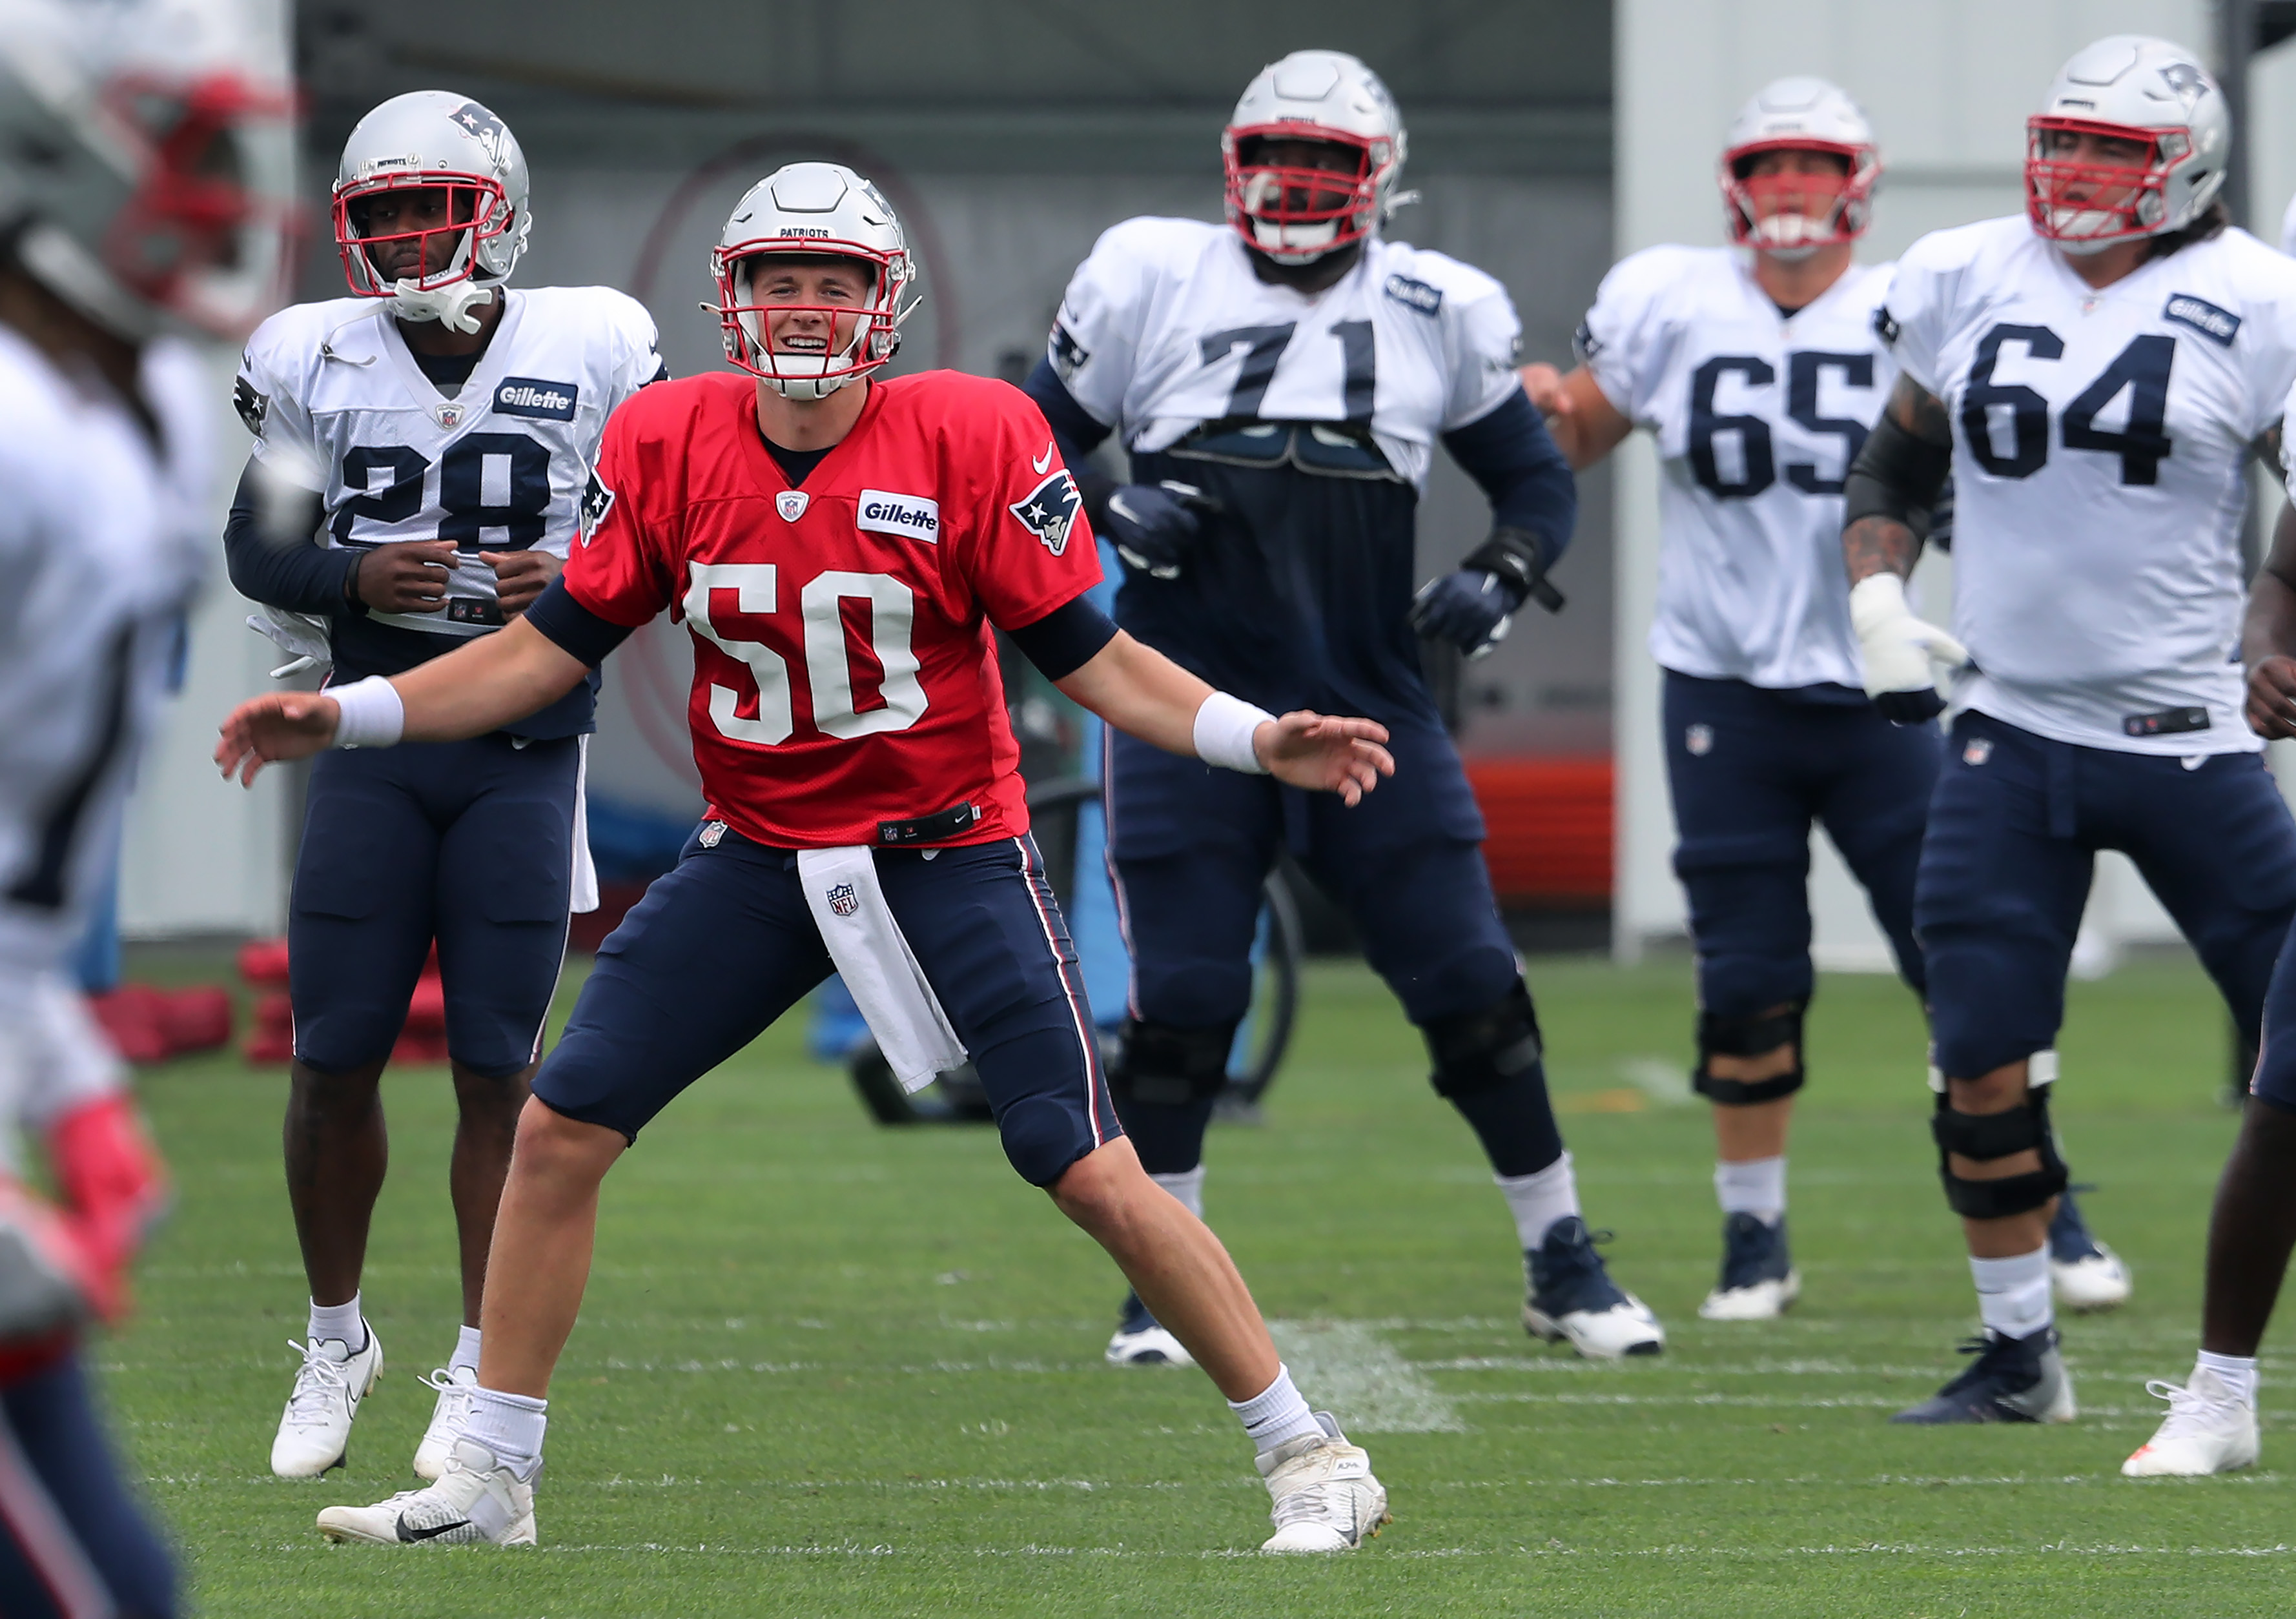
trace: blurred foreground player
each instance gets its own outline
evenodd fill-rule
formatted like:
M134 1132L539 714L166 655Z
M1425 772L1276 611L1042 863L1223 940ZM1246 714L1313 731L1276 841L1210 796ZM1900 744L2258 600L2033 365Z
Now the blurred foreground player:
M562 566L608 415L661 371L652 319L635 300L609 288L508 288L531 227L526 163L513 135L480 103L439 90L394 96L368 113L348 137L333 192L335 234L351 296L283 310L249 339L237 383L236 403L256 442L225 536L234 584L270 611L252 624L332 667L334 681L400 672L498 628L531 604ZM569 910L595 907L580 800L584 744L594 723L594 680L492 733L385 753L329 753L312 768L288 923L296 1046L283 1136L288 1186L310 1298L300 1364L270 1449L275 1475L315 1477L344 1461L355 1414L382 1370L383 1348L362 1312L361 1275L389 1151L379 1083L435 938L459 1119L449 1178L460 1241L463 1321L453 1352L426 1380L438 1394L413 1470L437 1477L477 1372L480 1302L495 1212L564 953Z
M994 625L1080 704L1167 747L1357 801L1391 765L1377 724L1296 712L1279 721L1208 686L1118 631L1082 597L1100 576L1091 535L1041 414L1008 385L947 372L873 380L894 352L915 274L897 219L876 189L848 168L801 162L770 175L739 202L713 255L727 355L749 377L718 372L646 391L611 423L569 567L521 623L390 681L373 677L329 695L257 698L230 717L217 757L227 769L339 747L477 735L556 699L664 609L685 619L696 651L690 720L710 818L609 941L524 1112L489 1263L480 1374L470 1416L439 1484L366 1509L328 1509L319 1526L338 1541L531 1542L549 1378L575 1319L590 1261L600 1182L659 1109L747 1043L836 968L905 1083L972 1059L1014 1167L1106 1247L1206 1367L1255 1440L1274 1503L1271 1551L1350 1550L1382 1522L1386 1500L1364 1456L1292 1388L1248 1292L1216 1238L1144 1175L1110 1104L1074 955L1032 840L995 660Z
M1356 812L1114 735L1104 780L1110 853L1134 969L1128 1017L1111 1083L1121 1117L1148 1170L1195 1213L1201 1210L1203 1137L1250 996L1261 884L1286 844L1351 913L1368 957L1426 1037L1434 1085L1479 1135L1514 1219L1529 1277L1527 1328L1597 1359L1659 1352L1664 1336L1650 1312L1612 1283L1592 1242L1546 1091L1538 1021L1479 848L1485 827L1420 665L1421 633L1476 655L1493 644L1527 600L1562 605L1546 576L1570 543L1576 508L1572 478L1515 380L1520 325L1503 287L1470 266L1382 238L1405 159L1406 132L1386 86L1362 61L1332 51L1300 51L1261 70L1224 132L1227 225L1139 217L1108 230L1069 284L1046 357L1025 382L1074 465L1114 431L1130 459L1130 482L1085 476L1086 511L1127 565L1114 617L1129 633L1210 682L1275 709L1314 706L1369 715L1388 728L1400 768L1395 787ZM1461 568L1413 596L1415 506L1439 441L1491 498L1494 528ZM1117 1362L1175 1361L1179 1347L1135 1296L1106 1353Z
M2150 1383L2146 1386L2171 1407L2157 1433L2122 1464L2126 1476L2196 1476L2244 1468L2259 1460L2258 1354L2296 1245L2296 947L2283 945L2264 1004L2262 1051L2245 1100L2240 1132L2219 1182L2208 1240L2201 1350L2187 1384ZM2282 510L2269 553L2252 584L2243 642L2248 672L2246 720L2266 740L2296 740L2296 506Z
M2065 976L2099 848L2126 852L2198 953L2250 1038L2296 904L2296 829L2243 715L2239 644L2244 465L2252 449L2274 454L2296 362L2296 265L2228 224L2218 199L2231 139L2224 97L2192 53L2165 41L2124 35L2090 45L2065 65L2029 127L2028 213L1930 234L1900 259L1879 321L1902 375L1851 471L1843 542L1867 688L1883 711L1914 719L1940 711L1934 665L1967 665L1954 690L1948 756L1932 800L1915 892L1915 926L1930 974L1936 1140L1947 1201L1962 1218L1984 1328L1967 1370L1896 1420L1916 1423L2070 1420L2077 1410L2053 1320L2046 1231L2067 1175L2048 1117ZM1955 494L1955 613L1951 636L1912 615L1903 587L1922 544L1912 519L1951 473Z
M177 624L200 580L206 547L200 529L211 469L205 364L174 329L238 337L270 307L283 271L281 225L291 190L292 135L283 42L222 4L156 4L104 8L0 3L0 1611L12 1619L176 1611L170 1558L117 1474L76 1344L83 1323L125 1308L126 1267L165 1198L160 1170L126 1092L124 1072L62 969L83 929L120 826L128 780L159 707ZM19 1132L44 1144L53 1205L22 1184Z
M1699 1311L1708 1320L1767 1320L1792 1304L1801 1287L1787 1243L1787 1138L1794 1096L1806 1081L1803 1016L1815 990L1808 889L1810 827L1820 823L1863 887L1906 982L1919 996L1925 979L1913 927L1915 875L1943 742L1933 723L1892 724L1866 695L1840 548L1844 482L1898 372L1874 325L1891 266L1851 262L1882 168L1870 126L1849 94L1824 80L1795 77L1766 86L1736 115L1718 173L1733 248L1652 247L1620 263L1606 278L1579 333L1582 364L1566 375L1538 364L1521 375L1576 470L1603 459L1639 425L1652 431L1661 457L1661 544L1652 651L1664 669L1663 735L1677 837L1673 866L1687 894L1698 963L1697 1091L1713 1103L1724 1239L1720 1276ZM2056 1288L2074 1308L2110 1307L2128 1297L2127 1271L2085 1232L2067 1193L2050 1236Z

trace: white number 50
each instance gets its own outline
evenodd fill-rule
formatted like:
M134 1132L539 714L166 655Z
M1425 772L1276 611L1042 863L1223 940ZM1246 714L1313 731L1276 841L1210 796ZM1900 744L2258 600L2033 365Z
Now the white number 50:
M819 575L801 587L799 604L814 725L824 733L843 740L905 730L922 716L928 707L911 642L915 604L911 588L890 576L832 570ZM777 567L771 564L694 564L683 606L691 629L750 668L758 691L757 718L739 716L740 691L713 683L709 689L709 712L718 731L729 740L768 747L787 741L794 728L788 666L782 655L762 642L728 638L714 624L709 609L712 592L731 591L739 614L765 617L777 612ZM856 711L847 629L840 604L849 598L869 603L869 649L883 670L879 688L882 706Z

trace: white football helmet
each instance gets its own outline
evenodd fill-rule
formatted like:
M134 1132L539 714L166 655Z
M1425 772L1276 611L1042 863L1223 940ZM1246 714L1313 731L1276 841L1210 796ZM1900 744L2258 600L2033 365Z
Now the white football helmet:
M1279 264L1304 265L1371 234L1411 196L1396 192L1406 151L1406 136L1396 103L1379 77L1353 55L1333 51L1303 49L1264 68L1246 88L1222 136L1226 218L1251 247ZM1311 141L1348 148L1356 155L1352 172L1260 162L1262 142Z
M392 300L394 315L410 321L438 320L464 333L479 330L475 308L489 301L523 252L531 226L527 163L515 136L486 106L461 94L434 90L402 94L378 105L360 120L347 141L333 192L334 239L353 294ZM371 229L371 216L378 197L420 189L447 192L447 222L404 229ZM402 258L414 274L385 277L377 258ZM452 238L439 269L422 273L436 253L431 238Z
M725 351L730 361L787 398L816 401L889 363L898 349L898 329L922 301L914 290L919 274L893 209L875 185L848 167L823 162L798 162L775 171L745 193L730 216L710 256ZM861 261L872 267L869 298L858 307L763 302L753 288L752 263L760 257L812 253ZM776 349L769 326L772 317L792 314L825 315L832 334L828 349L812 353ZM840 344L834 335L849 320L851 334Z
M171 323L218 336L242 337L278 303L290 270L288 247L293 219L294 99L283 29L238 0L135 0L104 8L42 0L0 0L0 233L12 233L14 259L27 274L87 317L122 338L141 342Z
M2134 35L2107 37L2079 52L2057 74L2042 112L2028 120L2029 151L2025 169L2029 216L2037 233L2075 253L2093 252L2113 242L2161 234L2191 225L2214 200L2224 184L2233 133L2226 98L2195 54L2166 40ZM2083 135L2137 142L2148 151L2136 168L2079 161L2055 151L2061 138Z
M1854 99L1829 81L1793 76L1774 81L1749 99L1732 123L1718 174L1732 241L1786 259L1803 258L1821 246L1850 241L1863 233L1870 221L1872 192L1882 169L1871 127ZM1750 170L1761 153L1788 150L1817 151L1842 158L1846 168L1839 180L1810 176L1752 176Z

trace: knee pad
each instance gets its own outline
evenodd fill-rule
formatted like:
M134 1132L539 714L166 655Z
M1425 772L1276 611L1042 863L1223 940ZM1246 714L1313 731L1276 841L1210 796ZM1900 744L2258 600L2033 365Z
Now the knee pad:
M1506 993L1496 1002L1480 1010L1431 1018L1421 1026L1434 1066L1430 1081L1437 1093L1450 1098L1498 1087L1536 1067L1544 1056L1541 1034L1526 983L1518 976Z
M2070 1173L2056 1147L2048 1116L2048 1086L2030 1088L2024 1106L1999 1114L1970 1116L1949 1108L1948 1095L1939 1095L1931 1129L1939 1150L1939 1173L1950 1208L1966 1218L1999 1219L2039 1209L2065 1190ZM2039 1153L2039 1170L1995 1180L1967 1180L1952 1173L1949 1154L1980 1161L1997 1160L2029 1149Z
M1185 1028L1148 1021L1128 1019L1122 1028L1119 1055L1108 1075L1111 1092L1117 1099L1154 1105L1177 1106L1217 1096L1226 1085L1228 1059L1241 1018L1200 1028Z
M1700 1059L1691 1076L1692 1090L1720 1106L1749 1106L1794 1094L1806 1082L1802 1057L1803 1022L1808 998L1792 1001L1784 1011L1774 1016L1728 1016L1701 1010L1696 1029ZM1789 1043L1793 1048L1794 1066L1788 1072L1755 1081L1719 1078L1710 1073L1710 1059L1717 1055L1741 1058L1761 1056Z

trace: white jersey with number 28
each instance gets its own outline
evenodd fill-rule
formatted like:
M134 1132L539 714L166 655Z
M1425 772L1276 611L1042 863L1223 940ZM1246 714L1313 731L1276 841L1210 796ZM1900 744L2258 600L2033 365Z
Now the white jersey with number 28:
M1874 331L1874 317L1890 278L1890 266L1852 266L1817 299L1788 316L1763 291L1736 249L1659 246L1627 258L1606 276L1578 336L1581 357L1612 406L1654 436L1661 462L1660 575L1650 650L1663 667L1698 677L1737 679L1768 689L1863 685L1841 544L1844 478L1895 380L1897 366Z
M2281 417L2296 375L2296 263L2238 229L2152 259L2104 290L2091 289L2021 215L1931 233L1904 255L1886 299L1883 324L1905 373L1943 402L1951 419L1956 500L1954 629L1977 666L1956 685L1953 700L2052 740L2164 756L2249 751L2262 746L2243 722L2238 637L2243 595L2240 538L2250 446Z

